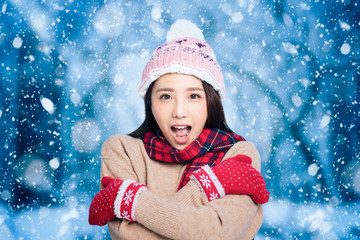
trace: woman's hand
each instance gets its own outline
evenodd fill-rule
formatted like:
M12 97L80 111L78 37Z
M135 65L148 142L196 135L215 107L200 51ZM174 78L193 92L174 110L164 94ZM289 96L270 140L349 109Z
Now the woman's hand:
M89 210L89 224L102 226L115 218L124 218L130 221L135 221L134 210L135 210L136 200L141 191L147 189L145 185L134 182L136 181L128 180L122 181L122 180L109 177L103 177L101 182L104 187L99 193L97 193L91 203Z
M238 155L236 156L225 160L216 166L212 168L206 165L194 173L190 178L195 180L207 197L209 201L222 197L228 194L233 194L237 195L242 194L250 195L256 204L263 204L269 201L269 193L266 188L265 181L259 172L251 166L251 158L244 155Z

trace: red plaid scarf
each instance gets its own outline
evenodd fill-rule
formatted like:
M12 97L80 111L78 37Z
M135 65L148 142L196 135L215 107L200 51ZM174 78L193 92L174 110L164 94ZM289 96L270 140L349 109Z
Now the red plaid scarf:
M234 133L226 132L219 129L204 129L198 138L189 145L184 150L177 150L170 145L160 131L156 134L149 132L145 133L143 139L146 151L151 159L171 163L188 163L179 185L179 189L180 189L187 184L192 173L206 164L210 165L210 167L214 166L220 163L227 150L231 148L236 142L245 140L244 138Z

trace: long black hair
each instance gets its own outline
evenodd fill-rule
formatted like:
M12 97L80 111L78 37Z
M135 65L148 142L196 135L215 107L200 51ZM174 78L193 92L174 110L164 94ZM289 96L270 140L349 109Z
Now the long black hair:
M206 97L208 117L204 127L207 128L216 128L228 132L233 132L229 127L226 122L224 111L220 96L216 90L210 85L203 81L202 82ZM151 95L153 87L155 82L153 82L149 87L146 93L144 98L145 110L145 117L144 121L139 128L132 132L127 135L137 138L142 138L145 133L149 131L155 132L159 128L155 119L152 112L151 105Z

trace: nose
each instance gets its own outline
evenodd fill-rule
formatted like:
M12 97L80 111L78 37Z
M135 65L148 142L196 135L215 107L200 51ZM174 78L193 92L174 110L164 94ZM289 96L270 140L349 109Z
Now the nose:
M183 118L187 117L188 113L187 111L187 107L185 101L178 99L180 100L175 101L174 104L173 112L172 114L174 118Z

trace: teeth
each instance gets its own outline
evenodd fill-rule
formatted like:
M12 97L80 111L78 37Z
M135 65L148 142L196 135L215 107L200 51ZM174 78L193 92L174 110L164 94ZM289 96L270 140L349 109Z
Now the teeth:
M188 130L192 127L186 126L177 125L172 127L172 131L175 133L176 137L184 139L189 135L190 130Z
M179 129L184 129L188 127L184 126L174 126L174 128Z

